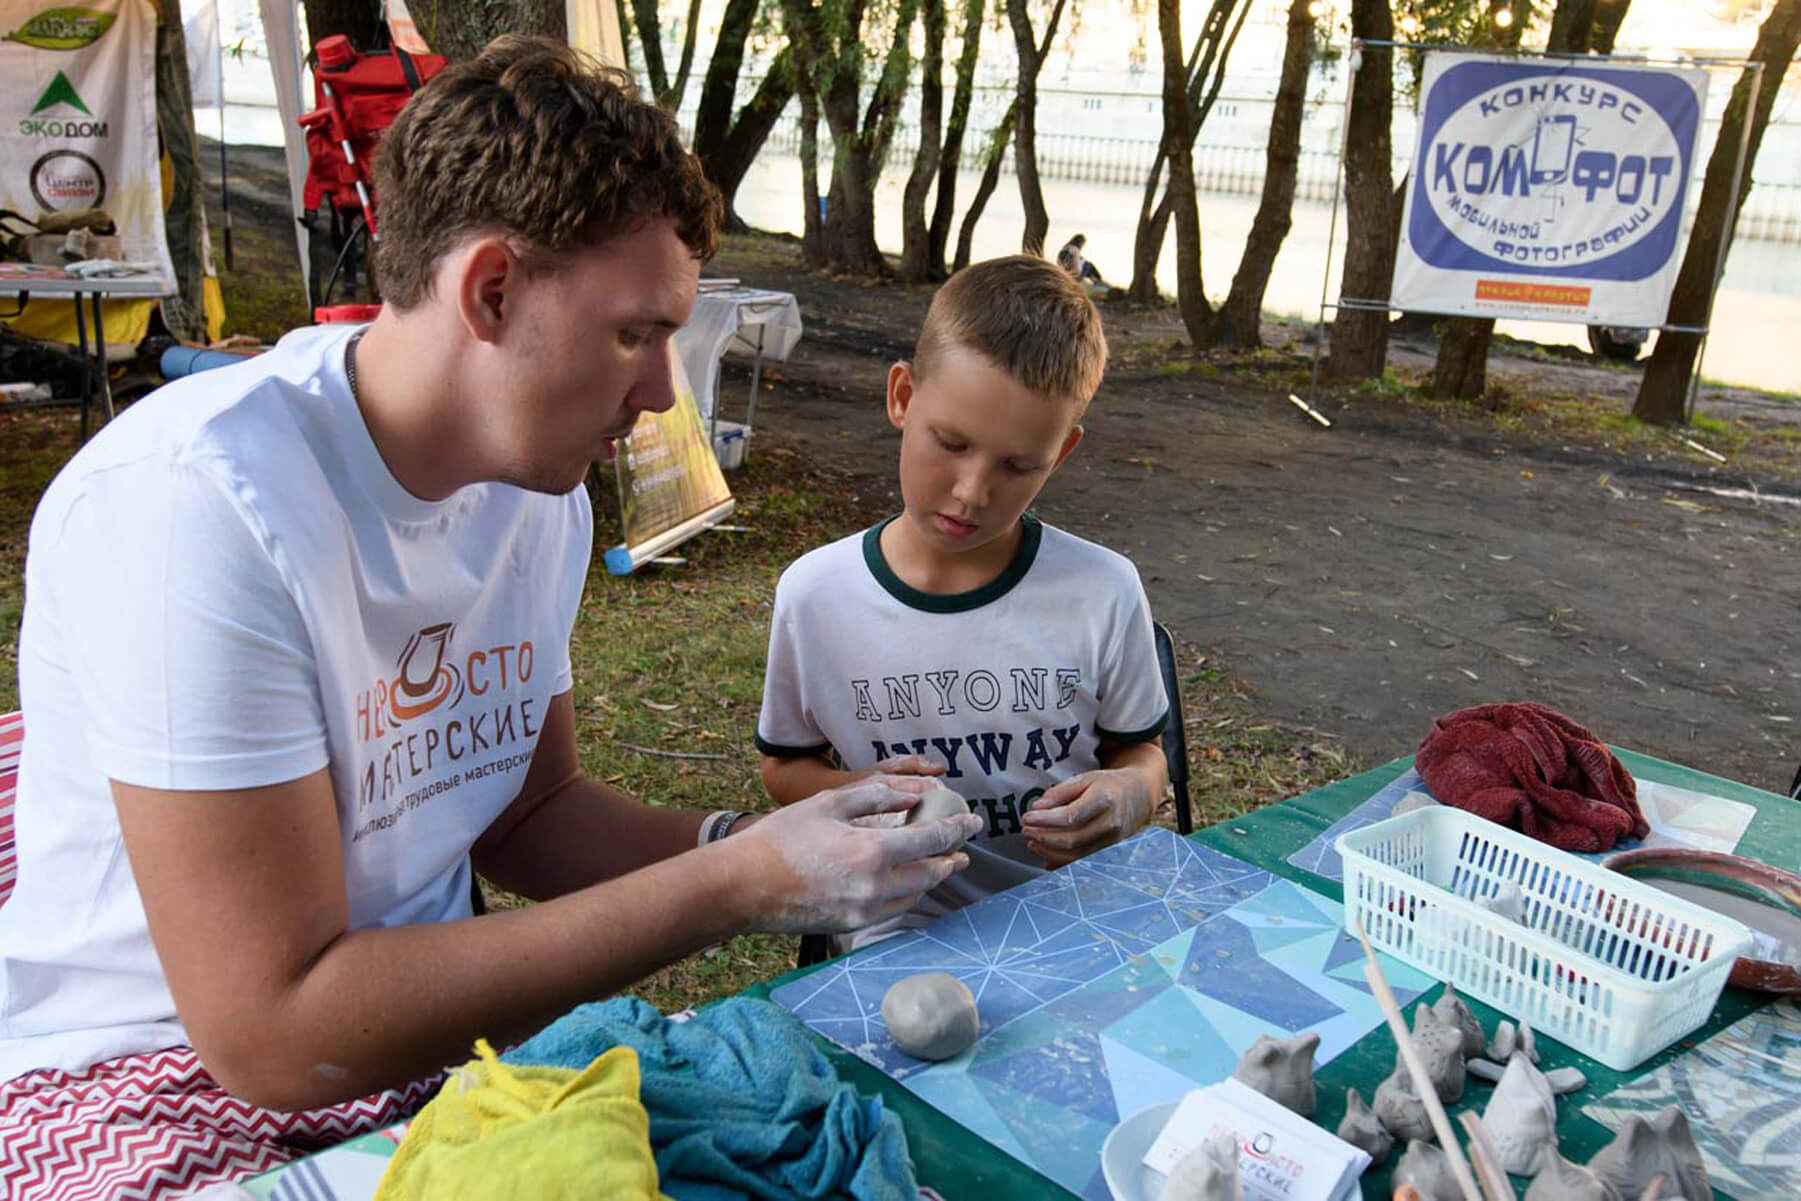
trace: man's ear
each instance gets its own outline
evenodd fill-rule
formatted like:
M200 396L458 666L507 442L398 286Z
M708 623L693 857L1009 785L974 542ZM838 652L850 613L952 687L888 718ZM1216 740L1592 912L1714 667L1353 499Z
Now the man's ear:
M453 256L447 264L457 302L458 315L474 339L480 342L495 342L499 340L508 318L512 316L517 290L523 278L522 264L501 236L480 237L466 246L461 256Z
M1071 454L1083 438L1084 428L1078 424L1072 427L1055 459L1052 467L1053 471L1060 466Z
M886 404L887 415L892 425L898 429L904 428L905 417L913 395L916 379L912 365L906 360L894 362L889 371L887 381Z

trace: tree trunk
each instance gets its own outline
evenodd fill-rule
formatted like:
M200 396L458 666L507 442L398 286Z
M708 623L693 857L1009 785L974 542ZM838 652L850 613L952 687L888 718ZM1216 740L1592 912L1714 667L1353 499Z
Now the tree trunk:
M1670 324L1701 326L1709 322L1717 266L1729 251L1738 214L1750 190L1751 171L1783 77L1801 42L1801 0L1779 0L1761 25L1751 58L1765 65L1754 108L1750 100L1754 68L1747 66L1731 94L1707 169L1689 241L1672 294L1666 321ZM1699 335L1662 331L1644 374L1632 413L1639 421L1677 425L1685 420L1685 399L1700 346ZM1744 184L1738 193L1736 207L1728 208L1740 143L1747 119L1750 123L1744 162Z
M734 100L744 60L746 44L754 26L760 0L729 0L721 16L718 34L704 77L695 115L693 151L709 169L709 175L718 183L711 164L722 152L731 130ZM791 51L786 47L783 52L792 58Z
M314 47L326 36L346 35L358 50L367 50L386 40L382 26L382 7L378 0L304 0L308 34Z
M166 238L175 275L177 295L163 299L160 306L166 324L177 337L190 341L206 342L204 311L205 231L198 139L195 131L183 25L178 0L159 0L155 47L155 85L158 133L172 165L172 189L164 217Z
M961 154L973 92L974 77L986 0L967 0L952 105L943 143L933 213L929 227L928 268L933 278L943 278L946 273L946 252L955 209L956 184L961 164Z
M994 132L982 175L975 194L961 224L952 270L952 274L969 266L974 230L987 204L997 186L1008 143L1012 135L1017 109L1016 99Z
M1211 344L1212 313L1203 289L1199 216L1195 190L1187 81L1180 28L1180 0L1158 0L1158 20L1163 59L1163 103L1165 155L1169 165L1168 197L1176 227L1178 307L1193 350L1198 352Z
M1386 299L1390 290L1396 245L1391 157L1392 52L1388 46L1361 46L1362 61L1353 84L1345 165L1345 192L1348 236L1340 295L1362 299ZM1328 369L1336 375L1371 378L1381 376L1386 360L1388 313L1340 307L1334 318ZM1387 0L1352 0L1352 37L1381 41L1393 40L1392 18Z
M1157 302L1159 295L1155 274L1165 234L1168 210L1166 190L1163 185L1162 175L1166 160L1167 141L1159 143L1144 189L1134 241L1133 272L1127 296L1135 302L1147 304Z
M1049 222L1037 166L1035 142L1036 81L1064 10L1065 0L1056 0L1044 30L1042 50L1032 28L1026 0L1006 0L1006 9L1014 37L1018 61L1016 100L1015 165L1025 218L1021 252L1037 256L1043 253Z
M723 145L716 150L711 161L703 160L709 175L721 192L725 203L728 227L735 229L745 229L744 223L735 213L735 194L795 91L795 72L791 47L785 46L772 62L756 93L740 112Z
M783 0L785 23L805 87L815 90L833 142L833 175L819 242L827 266L856 274L884 276L889 270L877 247L874 230L875 188L908 81L909 39L919 0L899 0L889 48L864 113L859 111L865 57L864 0L853 0L828 14L810 0Z
M800 149L802 173L803 231L802 248L803 262L811 269L820 269L825 263L817 163L819 110L817 97L811 82L803 76L798 81L801 109Z
M1594 14L1589 49L1596 54L1611 54L1621 25L1629 9L1631 0L1597 0Z
M670 93L660 104L669 111L674 113L680 107L691 72L696 46L700 12L700 0L690 0L682 48L676 76L671 86Z
M414 15L419 31L433 51L453 60L473 58L495 37L503 33L535 34L566 41L567 31L564 0L506 0L500 4L485 0L450 0L446 3L429 5L421 3Z
M1220 318L1221 333L1240 346L1259 348L1261 309L1274 262L1292 223L1292 207L1297 181L1300 139L1314 32L1309 0L1291 0L1287 21L1285 50L1273 111L1266 157L1266 171L1259 206Z
M657 0L631 0L635 26L638 36L647 79L654 99L660 105L669 88L669 81L662 47L660 19Z
M925 211L926 197L938 172L940 156L940 130L943 114L942 58L946 19L944 0L922 0L925 38L921 80L920 137L913 167L904 189L902 209L903 245L899 274L904 283L925 283L934 273L930 253L930 234Z
M1191 151L1223 81L1226 58L1251 7L1237 0L1213 0L1184 69L1188 110L1188 145ZM1159 296L1155 274L1166 235L1171 210L1167 187L1162 181L1162 172L1167 163L1166 145L1160 143L1145 185L1134 240L1133 262L1134 270L1128 296L1139 303L1154 303ZM1235 4L1239 6L1236 21L1232 17Z
M631 43L632 21L626 0L613 0L619 32L622 60L619 65L630 74L635 74L632 65Z
M1434 368L1426 391L1432 396L1478 401L1486 392L1486 367L1495 325L1495 319L1459 316L1445 322L1439 339ZM1554 53L1577 53L1585 51L1590 37L1595 0L1559 0L1553 15L1547 50ZM1513 20L1500 40L1504 49L1516 49L1531 15L1530 0L1513 0Z

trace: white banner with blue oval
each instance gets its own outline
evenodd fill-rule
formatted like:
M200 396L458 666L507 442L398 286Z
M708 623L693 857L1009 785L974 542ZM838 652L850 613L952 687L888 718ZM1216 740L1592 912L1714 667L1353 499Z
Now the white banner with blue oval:
M1584 60L1528 59L1434 51L1425 60L1419 133L1409 180L1391 298L1393 307L1410 311L1644 327L1662 324L1684 241L1685 203L1692 178L1708 79L1706 68L1659 67Z

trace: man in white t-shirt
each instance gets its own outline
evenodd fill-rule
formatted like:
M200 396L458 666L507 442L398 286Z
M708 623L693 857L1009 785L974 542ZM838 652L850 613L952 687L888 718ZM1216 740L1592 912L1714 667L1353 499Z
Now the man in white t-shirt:
M691 313L701 261L712 252L721 204L667 116L557 43L511 37L434 78L389 128L378 165L384 310L370 327L302 330L246 364L185 379L134 406L79 453L46 492L31 528L19 669L26 728L17 799L18 888L0 912L0 1162L12 1138L54 1142L61 1084L150 1053L190 1046L220 1095L283 1111L336 1104L420 1079L467 1057L474 1038L518 1039L577 1003L601 997L700 947L748 929L850 928L894 915L967 862L956 848L979 824L970 816L905 830L866 829L850 819L910 807L921 782L879 778L758 819L646 806L579 772L568 646L593 543L583 475L643 413L672 405L669 338ZM544 904L471 919L470 863L488 879ZM86 1153L76 1130L54 1152L77 1164Z
M885 770L937 775L983 819L982 835L967 845L972 867L936 888L909 912L862 929L846 942L854 947L1017 884L1131 834L1146 824L1166 785L1166 766L1158 740L1169 708L1157 666L1150 613L1136 570L1123 556L1026 516L1026 507L1082 438L1081 418L1101 379L1107 351L1098 312L1075 280L1041 257L1014 256L976 264L953 276L932 300L913 361L894 364L888 378L887 415L901 433L899 473L905 511L877 527L810 552L788 568L777 587L757 741L767 791L784 804Z

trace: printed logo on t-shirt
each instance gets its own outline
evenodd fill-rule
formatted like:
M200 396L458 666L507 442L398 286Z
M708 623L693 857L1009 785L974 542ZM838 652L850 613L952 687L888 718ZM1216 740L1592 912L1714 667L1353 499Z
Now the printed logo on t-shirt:
M359 774L358 813L385 809L358 825L353 841L392 827L402 816L465 784L524 769L529 764L542 718L538 697L522 694L534 675L535 655L531 640L463 650L455 644L456 624L442 621L412 633L397 656L393 676L379 679L356 696L356 734L366 760Z
M1014 792L989 783L996 776L1042 773L1046 786L1061 778L1057 767L1070 758L1084 730L1080 720L1064 725L1054 719L1082 696L1082 672L1075 667L1010 667L1005 678L984 668L966 672L953 668L848 681L856 722L876 734L885 722L936 726L943 733L924 737L870 738L876 760L911 754L931 757L946 764L945 781L988 818L987 838L1022 832L1021 816L1045 789L1042 785Z

